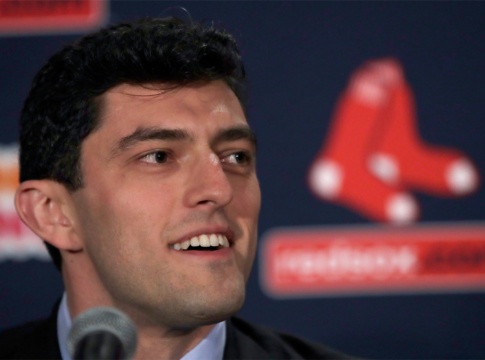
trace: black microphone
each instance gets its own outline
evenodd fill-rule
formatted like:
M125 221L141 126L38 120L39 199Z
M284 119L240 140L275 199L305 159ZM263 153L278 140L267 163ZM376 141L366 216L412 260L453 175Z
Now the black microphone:
M137 335L135 327L132 321L124 314L120 311L113 308L105 307L96 307L88 310L79 315L73 322L68 339L68 350L71 356L75 360L128 360L132 358L136 350L137 342Z

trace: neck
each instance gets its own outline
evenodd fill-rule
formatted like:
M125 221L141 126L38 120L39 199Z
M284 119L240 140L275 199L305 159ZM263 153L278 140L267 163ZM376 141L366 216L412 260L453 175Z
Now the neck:
M154 327L138 329L138 345L134 359L180 359L204 339L214 327L216 325L208 325L186 330L168 330Z

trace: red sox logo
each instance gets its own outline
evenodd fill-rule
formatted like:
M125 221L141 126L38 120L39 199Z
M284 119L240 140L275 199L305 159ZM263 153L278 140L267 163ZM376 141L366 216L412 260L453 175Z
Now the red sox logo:
M308 176L309 187L317 197L346 206L372 220L383 222L400 223L408 223L416 221L419 216L419 204L409 191L414 189L439 196L457 197L470 194L479 187L479 175L471 160L458 150L430 145L421 140L418 131L412 90L405 80L402 67L396 59L382 59L366 63L352 74L348 87L341 96L336 107L328 136L322 148L310 168Z

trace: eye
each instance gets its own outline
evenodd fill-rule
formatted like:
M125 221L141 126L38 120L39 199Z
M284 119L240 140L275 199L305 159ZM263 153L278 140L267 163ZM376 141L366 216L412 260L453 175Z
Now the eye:
M167 162L169 156L167 152L165 151L158 151L145 155L142 159L142 161L149 163L158 164L162 164Z
M221 162L232 164L241 165L246 165L250 164L252 159L251 155L245 152L237 152L227 156L222 159L221 158Z

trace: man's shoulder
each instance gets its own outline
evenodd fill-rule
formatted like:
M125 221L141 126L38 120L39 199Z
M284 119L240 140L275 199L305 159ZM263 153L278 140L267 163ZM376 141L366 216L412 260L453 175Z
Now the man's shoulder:
M39 321L34 321L18 326L11 328L5 329L0 331L0 359L8 359L15 358L15 354L20 350L26 347L31 342L33 338L35 339L39 329L44 327L44 322L47 320L37 320Z
M0 331L0 359L49 359L60 358L60 354L57 343L56 325L49 317L48 319L33 321L16 327L5 329Z
M227 339L224 359L351 359L352 357L334 350L322 344L314 342L283 332L249 322L238 317L233 317L228 320L227 333Z

